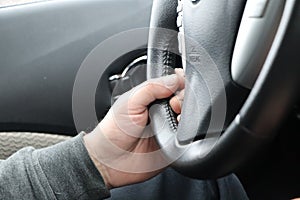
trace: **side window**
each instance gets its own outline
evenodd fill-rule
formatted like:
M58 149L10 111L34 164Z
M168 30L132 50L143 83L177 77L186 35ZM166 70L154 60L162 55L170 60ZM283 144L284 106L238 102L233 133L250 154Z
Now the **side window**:
M41 1L46 1L44 0L0 0L0 8L3 7L13 6L25 4L32 3L40 2Z

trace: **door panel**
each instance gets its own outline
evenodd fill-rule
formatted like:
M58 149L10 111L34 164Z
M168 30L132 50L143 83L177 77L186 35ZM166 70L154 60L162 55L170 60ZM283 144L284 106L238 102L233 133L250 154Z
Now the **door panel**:
M67 0L55 0L44 2L4 8L0 9L0 108L0 131L24 131L58 133L69 135L76 135L72 113L72 90L76 74L81 64L90 51L97 46L100 42L113 35L123 31L141 27L148 27L149 25L152 1L136 0ZM146 38L141 46L148 44ZM104 68L108 66L98 66Z

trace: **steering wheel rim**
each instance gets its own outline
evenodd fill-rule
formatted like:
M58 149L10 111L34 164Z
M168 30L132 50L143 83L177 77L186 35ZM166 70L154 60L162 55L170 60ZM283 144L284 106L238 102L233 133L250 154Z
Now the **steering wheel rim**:
M287 114L298 97L299 92L298 67L299 59L295 54L287 55L285 51L287 47L285 37L288 33L295 39L294 32L289 33L289 28L296 19L300 18L299 14L292 19L293 10L297 10L300 4L293 0L287 0L279 28L263 68L254 86L245 103L243 104L245 92L240 92L244 95L237 104L243 105L241 109L237 110L238 114L233 111L234 120L230 120L231 116L225 115L230 122L221 137L215 142L206 144L214 144L208 148L202 140L194 141L194 137L186 133L207 130L207 123L198 123L196 128L191 128L187 125L182 125L180 123L187 124L191 120L205 121L212 113L191 119L187 117L187 111L192 112L191 106L195 104L195 98L184 99L182 118L177 129L176 121L167 100L154 103L150 109L151 126L166 158L172 161L173 168L187 176L195 178L217 178L230 173L273 137L280 123ZM234 45L245 1L226 0L222 1L216 0L197 2L183 0L184 8L190 9L187 15L183 17L185 31L192 36L193 40L203 44L203 34L205 40L209 40L211 49L219 48L225 51L226 61L219 61L218 57L212 56L212 60L217 62L219 72L229 71L232 57L232 49ZM177 18L177 1L171 0L154 0L151 19L148 48L148 78L154 78L174 73L173 69L177 64L176 54L178 54L177 34L172 33L178 29L175 22ZM212 9L225 11L225 15L229 18L223 25L235 30L229 35L226 31L221 34L228 34L226 41L220 42L213 36L202 33L224 21L218 16L214 19L213 15L208 23L213 24L201 30L204 21L198 20L205 18L205 12L201 12L200 7L216 5ZM197 97L201 97L201 90L197 91L203 84L198 83L201 78L191 82L196 76L195 70L191 70L191 63L187 62L187 78L190 82L186 90L195 92ZM228 73L222 76L227 97L230 91L235 84ZM282 62L288 55L291 62L289 66L282 66ZM199 51L203 58L210 56L204 51ZM196 26L197 30L192 30L191 25L195 26L197 20L201 21ZM221 133L223 129L219 129L213 132ZM185 44L188 52L191 45ZM185 57L188 58L192 51L189 51ZM223 92L220 88L217 96ZM283 69L287 74L282 76ZM284 89L278 91L279 86ZM217 38L221 38L216 32ZM276 98L279 94L281 98ZM170 34L167 30L171 30Z

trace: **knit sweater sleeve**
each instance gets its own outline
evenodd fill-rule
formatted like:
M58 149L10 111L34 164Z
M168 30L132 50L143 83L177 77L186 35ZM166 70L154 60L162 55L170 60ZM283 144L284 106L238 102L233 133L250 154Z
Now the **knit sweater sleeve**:
M71 139L50 147L38 150L31 147L25 148L19 151L7 159L0 161L0 199L53 199L62 200L77 199L81 200L88 199L105 199L111 195L105 186L103 179L89 156L83 141L83 133Z

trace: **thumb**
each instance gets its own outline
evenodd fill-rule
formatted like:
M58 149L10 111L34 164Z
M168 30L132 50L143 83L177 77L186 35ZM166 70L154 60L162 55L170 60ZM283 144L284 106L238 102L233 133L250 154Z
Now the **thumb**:
M157 99L161 99L166 98L170 96L181 86L184 81L184 79L175 74L153 79L152 79L145 82L133 90L133 93L130 99L130 103L133 103L130 105L142 106L146 107L151 103Z

